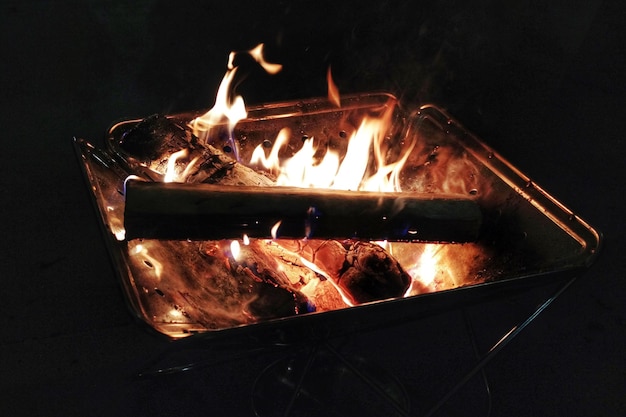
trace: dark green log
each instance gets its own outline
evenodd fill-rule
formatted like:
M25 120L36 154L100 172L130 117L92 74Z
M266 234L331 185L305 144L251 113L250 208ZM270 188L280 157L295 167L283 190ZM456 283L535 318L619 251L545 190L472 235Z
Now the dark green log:
M147 182L128 180L126 188L125 225L127 239L142 238L208 240L239 238L244 234L252 238L286 238L347 239L435 242L462 242L475 241L479 236L482 219L481 209L473 199L455 195L399 193L359 192L281 187L265 187ZM273 235L271 230L280 222Z

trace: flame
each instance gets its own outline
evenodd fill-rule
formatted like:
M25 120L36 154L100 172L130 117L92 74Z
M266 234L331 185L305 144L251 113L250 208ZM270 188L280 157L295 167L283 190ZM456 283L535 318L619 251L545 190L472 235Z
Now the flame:
M235 125L241 120L247 117L247 112L244 101L242 96L233 94L232 84L237 72L238 67L234 65L234 60L238 52L233 51L229 55L227 70L218 89L214 106L207 112L203 115L193 120L189 124L195 134L202 142L207 143L211 133L211 129L216 126L228 121L229 137L229 141L233 150L236 159L238 160L238 151L232 135ZM269 63L264 59L263 52L264 44L261 43L253 49L243 52L250 55L265 71L271 74L275 74L282 69L282 65L278 64Z
M282 222L283 221L278 221L271 229L271 235L273 239L276 239L278 234L278 230Z
M268 156L266 158L265 152L262 145L256 147L252 154L250 164L255 165L260 164L274 173L278 172L280 169L280 165L279 152L281 148L289 143L290 131L288 128L282 128L279 132L272 148Z
M163 182L173 182L177 179L176 167L176 163L178 159L187 157L188 153L188 149L183 149L179 151L172 154L168 159L167 164L166 171L164 177Z
M227 119L229 130L232 140L232 131L239 120L246 118L247 114L243 97L239 96L232 97L231 89L231 85L237 71L237 66L226 71L218 90L214 106L207 112L203 115L190 121L190 126L195 134L202 142L207 143L212 128L223 123Z
M265 44L261 43L254 48L248 51L248 52L255 60L267 73L272 74L276 74L282 70L282 65L273 63L269 63L264 59L263 50Z
M279 133L267 157L262 144L256 147L250 160L251 165L261 165L277 175L276 186L292 186L306 188L323 188L358 191L401 191L399 175L413 147L412 144L399 159L390 163L385 160L383 141L391 123L391 109L378 118L364 117L358 129L349 137L346 151L343 157L336 151L326 149L322 158L316 157L318 150L313 137L306 139L299 151L290 158L279 159L280 152L289 142L289 129L283 129ZM372 153L377 168L374 174L367 175Z
M329 101L337 107L341 107L340 96L339 91L333 80L330 65L327 72L328 97Z
M433 283L437 274L440 258L439 254L441 249L440 245L436 244L426 244L423 252L418 261L417 266L412 272L413 277L421 282L425 287L430 287Z
M125 229L123 228L117 228L111 231L114 233L116 239L121 242L125 240Z
M461 245L439 244L420 244L423 248L422 253L415 257L415 245L393 242L397 248L397 258L411 277L413 282L406 295L414 295L426 292L431 292L455 288L469 283L483 281L476 266L487 264L491 255L478 244L469 243Z
M241 248L239 243L237 240L233 240L230 245L230 249L232 257L237 261L238 260L241 253Z

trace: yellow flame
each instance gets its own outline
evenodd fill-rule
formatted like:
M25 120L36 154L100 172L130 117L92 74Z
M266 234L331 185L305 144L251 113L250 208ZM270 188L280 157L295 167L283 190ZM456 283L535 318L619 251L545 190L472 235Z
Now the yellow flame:
M234 60L237 52L231 52L228 59L227 70L218 89L214 106L207 112L203 115L191 121L190 126L193 130L195 135L202 141L206 143L210 135L210 130L215 126L224 123L227 119L229 130L231 134L236 124L241 120L247 117L247 112L243 98L239 95L233 96L231 87L238 68L234 64ZM278 64L269 63L264 59L263 52L264 44L262 43L250 50L243 52L249 54L267 73L274 74L282 70L282 65Z
M250 244L250 240L248 236L246 235L248 234L244 234L242 240L244 245L248 246Z
M434 282L438 269L439 258L438 254L440 245L436 244L426 244L423 252L418 262L417 267L414 271L414 275L423 285L428 287Z
M334 178L330 188L344 190L358 190L364 176L369 160L371 144L374 136L381 134L380 130L383 128L381 121L373 119L364 118L360 126L351 138L349 142L346 154Z
M183 149L174 153L168 158L166 170L164 177L163 182L173 182L178 181L179 177L176 171L176 163L179 159L187 157L188 153L188 149Z
M232 130L238 121L247 117L247 112L243 98L240 96L231 97L231 85L238 68L234 67L226 72L218 89L214 106L207 112L203 115L191 121L190 125L193 130L195 135L202 141L206 142L210 134L211 128L222 123L227 119L230 130Z
M125 229L121 228L119 229L112 230L113 233L118 241L124 241L125 239Z
M283 221L278 221L271 229L271 235L273 239L276 239L277 237L277 233L280 226L282 222Z
M315 156L319 154L314 137L305 139L301 148L290 158L279 159L280 152L289 142L290 133L286 128L280 131L272 148L267 156L262 145L258 145L253 152L250 164L260 164L277 175L276 185L309 188L325 188L345 190L380 191L401 191L399 175L412 149L412 144L398 160L387 163L383 148L384 139L391 122L391 112L387 111L380 118L364 117L360 126L349 138L345 155L341 156L338 152L327 149L321 158ZM375 173L369 176L367 172L372 158L377 168Z
M266 157L262 144L256 147L252 154L250 163L254 165L256 164L260 164L266 168L273 172L278 172L280 169L280 164L279 153L282 147L283 147L289 143L290 131L288 128L282 128L279 132L272 148L268 156Z
M239 260L239 257L241 253L241 248L239 243L237 240L233 240L230 245L230 249L232 257L236 260Z

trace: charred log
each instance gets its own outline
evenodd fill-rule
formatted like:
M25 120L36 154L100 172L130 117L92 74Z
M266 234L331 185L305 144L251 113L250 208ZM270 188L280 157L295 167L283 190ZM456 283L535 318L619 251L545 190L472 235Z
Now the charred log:
M185 125L184 123L159 114L155 114L144 119L123 135L118 146L133 157L143 162L148 162L157 160L178 151L182 149L194 148L198 148L198 140Z

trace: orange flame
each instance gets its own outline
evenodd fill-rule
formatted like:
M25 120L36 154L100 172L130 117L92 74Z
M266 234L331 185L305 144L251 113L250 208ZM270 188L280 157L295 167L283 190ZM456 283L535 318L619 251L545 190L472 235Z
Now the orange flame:
M341 107L339 91L333 80L330 65L327 72L328 95L329 101L337 107Z

